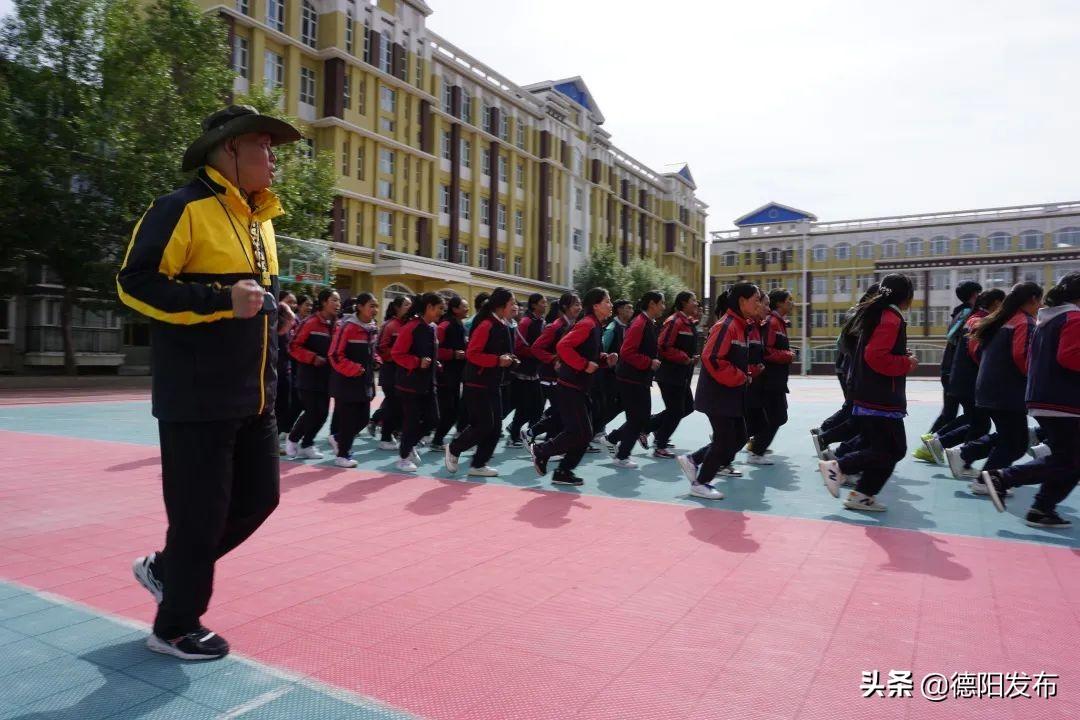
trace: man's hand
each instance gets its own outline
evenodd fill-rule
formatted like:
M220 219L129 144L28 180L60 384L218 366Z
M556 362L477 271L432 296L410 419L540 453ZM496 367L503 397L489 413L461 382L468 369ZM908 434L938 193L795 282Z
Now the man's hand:
M420 369L426 369L430 367L432 362L431 358L425 357L420 360Z
M325 357L319 356L315 356L313 363L315 367L320 367L324 366L328 363Z
M654 372L655 371L660 367L661 363L662 362L658 359L652 359L651 362L651 368Z
M588 374L592 374L596 372L599 366L596 362L589 361L587 365L585 372Z
M263 303L264 289L252 279L239 280L230 290L234 317L238 319L248 319L253 317L261 310Z

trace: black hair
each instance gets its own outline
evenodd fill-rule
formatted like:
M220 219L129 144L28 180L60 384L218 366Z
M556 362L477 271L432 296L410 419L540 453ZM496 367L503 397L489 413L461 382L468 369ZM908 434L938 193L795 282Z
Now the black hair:
M610 295L605 288L596 287L587 291L582 301L583 306L582 315L585 316L591 315L595 306L600 303Z
M447 311L448 313L461 307L465 301L460 295L454 295L447 300Z
M1001 305L994 311L978 322L972 332L972 336L984 347L988 344L999 329L1019 311L1020 307L1033 299L1041 299L1043 295L1043 289L1035 282L1023 282L1015 285L1005 297Z
M1067 274L1053 287L1046 293L1044 301L1047 306L1054 307L1067 303L1077 303L1080 299L1080 271Z
M841 328L840 335L842 344L847 344L846 338L852 333L854 328L855 312L851 312ZM860 297L856 307L865 303L878 294L880 287L878 283L873 283L868 287L866 292Z
M502 287L496 287L488 297L478 311L473 322L473 328L478 328L481 322L493 316L495 310L504 306L513 299L513 293L509 289Z
M305 294L299 294L296 296L297 304L297 308L301 307L305 304L311 302L311 298Z
M285 289L279 291L278 296L278 302L280 303L284 301L287 297L293 294L292 291Z
M384 322L392 319L396 317L399 310L406 300L410 301L413 299L405 296L399 296L391 301L387 306L384 315Z
M478 311L482 307L485 302L489 299L491 293L485 292L481 292L476 296L475 301L475 306Z
M553 322L561 315L566 313L570 307L580 297L575 293L569 292L561 295L557 303L553 304L549 310L546 322Z
M618 299L613 304L613 312L616 312L623 307L632 305L631 301L627 299Z
M673 312L682 311L690 299L694 298L696 294L691 291L680 291L675 297L673 304Z
M349 298L343 302L340 309L340 314L343 316L355 312L356 304L356 298Z
M533 293L528 297L527 306L528 311L533 311L534 307L539 303L544 300L544 295L540 293Z
M971 302L972 297L979 295L982 291L982 287L978 282L969 280L960 283L954 291L958 299L965 304Z
M1004 301L1006 295L1004 291L998 288L980 292L975 301L975 307L980 309L989 310L991 306Z
M415 317L422 318L423 314L429 307L446 303L444 299L436 293L432 292L426 292L412 298L412 303L405 317L406 321Z
M652 290L644 293L638 301L635 309L636 313L642 313L646 311L649 305L655 302L664 302L664 296L660 291Z
M791 292L785 289L774 289L768 293L769 302L771 307L773 307L785 301L791 296Z
M755 297L761 292L758 286L751 283L740 282L733 285L719 294L715 303L714 312L718 319L722 316L730 309L737 312L739 307L738 302L739 299L747 299Z
M319 292L315 305L316 312L321 312L323 309L326 303L337 291L331 288L326 288Z
M901 306L913 297L914 289L910 278L900 273L889 273L879 282L877 292L859 303L852 318L845 326L845 331L842 337L842 343L849 354L854 355L857 338L863 335L869 337L879 323L882 314L889 305Z

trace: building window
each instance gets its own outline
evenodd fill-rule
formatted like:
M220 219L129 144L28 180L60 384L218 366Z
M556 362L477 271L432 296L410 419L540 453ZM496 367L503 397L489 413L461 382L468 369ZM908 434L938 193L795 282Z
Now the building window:
M342 156L341 154L342 161L341 174L345 176L349 176L350 172L351 148L350 141L346 139L342 146Z
M249 77L249 58L248 39L235 35L234 40L232 67L239 77L246 79Z
M314 143L313 139L309 138L302 138L302 153L308 160L314 159L315 154Z
M813 278L812 285L812 294L817 295L827 295L827 289L826 278L818 276Z
M523 272L522 262L522 258L519 256L515 256L513 259L513 272L515 276L521 277Z
M356 14L356 4L355 0L348 0L347 3L345 25L345 36L346 52L353 55L354 49L354 25Z
M922 255L923 251L923 241L919 238L909 238L905 244L905 254L909 257L918 257Z
M723 258L723 265L727 267L733 267L737 265L738 259L738 254L733 251L729 251L724 253Z
M506 209L505 205L501 203L497 205L497 228L500 230L506 230Z
M460 194L459 213L461 218L467 220L471 218L470 210L471 208L471 195L467 192L463 192Z
M509 141L509 136L510 118L508 114L502 113L500 120L500 130L499 137L504 141Z
M508 181L507 161L505 157L500 154L498 157L497 162L498 178L500 182L505 183Z
M995 268L987 271L986 276L986 281L984 289L1003 288L1008 288L1011 284L1011 269Z
M827 327L828 319L828 311L824 310L813 310L811 314L811 326L814 328L823 328Z
M393 184L390 180L380 179L377 184L378 195L383 198L389 199L393 199Z
M930 307L929 314L929 325L936 327L947 327L950 319L950 308L945 306Z
M450 211L450 191L449 187L445 185L440 185L440 213L449 215Z
M358 86L357 112L361 114L366 114L366 78L361 74L360 82Z
M823 245L815 245L812 249L812 256L814 261L819 262L824 262L827 258L827 248ZM743 264L749 265L750 263L749 259L745 259ZM746 255L750 255L747 251Z
M898 242L893 239L887 239L882 245L882 258L893 258L897 257L898 247Z
M443 79L442 97L443 111L447 113L452 113L453 106L452 93L452 86L447 78Z
M396 121L392 119L384 117L379 118L379 125L380 131L384 134L392 135L395 131L396 127Z
M364 158L364 151L361 140L361 146L357 148L356 159L356 178L361 181L365 179Z
M581 236L581 231L576 228L575 227L572 236L571 234L570 246L578 252L581 252L582 245Z
M389 33L383 32L381 35L380 49L379 68L384 73L390 74L392 70L392 39Z
M283 87L284 83L284 64L282 56L270 50L266 50L264 54L264 86L267 91L273 91Z
M461 90L461 111L459 117L463 122L472 124L472 98L467 91Z
M520 189L524 189L524 164L519 162L516 166L516 186Z
M490 168L490 161L491 155L489 149L485 147L481 151L481 170L483 174L488 175Z
M346 110L351 110L351 73L346 69L343 80L343 92L342 90L343 105Z
M961 283L970 281L973 282L979 282L980 278L979 270L975 269L962 269L957 271L957 286Z
M1068 227L1055 231L1054 236L1054 244L1058 247L1080 247L1080 228L1076 227Z
M839 328L843 326L847 318L847 310L833 310L832 314L833 320L832 326L836 328Z
M396 91L386 86L380 86L380 110L387 112L396 112Z
M501 252L497 252L496 257L495 270L499 272L506 272L506 260L505 253Z
M466 168L471 168L471 156L472 154L470 141L462 139L461 142L461 164Z
M477 267L484 268L489 268L489 249L486 247L481 247L478 249L477 260Z
M1034 230L1028 230L1020 234L1020 240L1021 248L1025 250L1038 250L1043 248L1044 244L1043 239L1043 235L1040 231Z
M838 276L834 278L835 295L849 295L851 291L850 286L850 278L847 276Z
M575 188L574 193L574 204L576 210L583 210L583 192L580 188Z
M415 85L418 87L422 87L423 83L424 65L424 55L425 47L423 39L417 39L416 58L416 70Z
M973 234L965 234L959 238L959 249L961 253L974 253L978 251L979 247L979 237Z
M907 320L909 325L918 327L923 325L923 308L910 308L907 313Z
M862 241L856 247L856 256L860 259L869 259L873 258L873 245L867 241Z
M516 146L524 150L525 146L526 126L523 120L519 118L516 125Z
M391 211L378 211L378 233L385 236L393 237L393 217Z
M307 0L302 3L301 22L301 39L303 43L313 48L317 47L318 25L318 15L313 5Z
M1004 232L999 232L991 234L987 238L989 252L1007 252L1010 248L1011 242L1011 238L1009 234Z
M436 259L445 261L449 260L449 238L440 238L436 244Z
M933 270L930 274L930 290L942 290L949 289L949 284L950 272L947 270Z
M235 7L238 12L244 15L250 15L249 6L249 0L236 0Z
M361 244L363 235L363 209L362 206L357 209L355 220L355 244Z
M458 246L457 259L457 263L463 265L469 265L469 247L463 243L459 243Z
M779 248L771 248L768 252L768 260L769 264L779 264L780 260L781 252ZM681 237L685 240L685 233L681 231Z
M268 0L267 7L267 23L271 28L280 32L285 32L285 5L284 0Z
M1080 272L1080 263L1073 263L1067 264L1063 263L1053 267L1054 284L1060 283L1065 276L1074 272Z
M856 277L856 290L860 293L865 293L869 288L875 282L875 278L873 274L863 274Z
M386 149L380 149L379 153L380 173L393 175L395 171L395 155L394 151Z
M838 260L848 260L850 256L850 246L846 243L840 243L835 247L834 252L835 258Z
M950 239L944 236L935 236L930 242L932 255L947 255L949 252Z
M523 211L519 210L515 210L515 234L518 236L523 236L523 226L524 224Z
M315 104L316 91L315 82L315 71L306 67L301 67L300 72L300 81L299 102L311 105Z
M1025 266L1020 269L1018 276L1018 282L1032 282L1041 285L1043 284L1043 272L1041 267Z
M371 51L370 35L371 33L370 20L365 18L364 27L362 32L363 46L363 61L366 63L371 64L371 56L370 49Z
M479 201L480 219L480 223L483 225L490 225L490 199L482 197Z
M451 133L448 131L444 131L442 138L442 158L445 160L450 160L452 156L452 146Z

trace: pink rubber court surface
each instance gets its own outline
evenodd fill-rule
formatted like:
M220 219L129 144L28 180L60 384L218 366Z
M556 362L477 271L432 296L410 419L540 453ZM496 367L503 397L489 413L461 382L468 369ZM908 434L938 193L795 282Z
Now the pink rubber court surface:
M236 652L430 719L673 718L1080 718L1076 650L1080 645L1080 559L1073 549L713 509L284 463L282 505L254 538L220 563L214 604L204 623L227 636ZM0 577L139 621L152 619L153 602L130 576L130 559L160 546L164 529L157 451L143 446L0 432ZM1056 698L927 701L920 696L919 679L930 673L1034 673L1060 673ZM913 698L862 698L863 671L910 670L916 681Z

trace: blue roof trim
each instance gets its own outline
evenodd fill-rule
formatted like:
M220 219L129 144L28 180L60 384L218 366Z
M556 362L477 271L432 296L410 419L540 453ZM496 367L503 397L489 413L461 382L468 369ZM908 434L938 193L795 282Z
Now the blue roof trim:
M593 109L589 95L576 83L570 82L559 84L554 86L555 90L568 97L580 105L587 109Z
M683 167L677 174L688 182L692 186L696 189L696 184L692 176L688 165L684 165Z
M786 222L796 222L813 218L809 215L792 211L777 205L769 205L753 215L745 218L740 222L736 223L738 227L753 225L775 224Z

